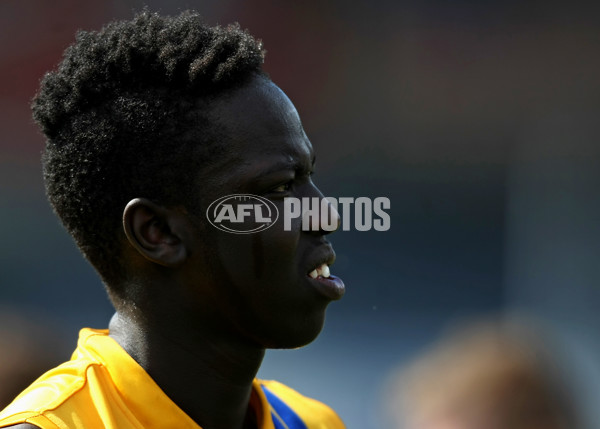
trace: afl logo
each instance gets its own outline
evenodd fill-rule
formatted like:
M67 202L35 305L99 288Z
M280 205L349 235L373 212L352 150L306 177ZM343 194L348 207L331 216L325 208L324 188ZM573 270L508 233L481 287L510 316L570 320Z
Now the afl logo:
M272 226L278 220L278 209L272 201L260 196L249 194L234 194L219 198L210 204L206 212L207 219L213 226L220 230L231 233L240 234L248 234L263 231Z

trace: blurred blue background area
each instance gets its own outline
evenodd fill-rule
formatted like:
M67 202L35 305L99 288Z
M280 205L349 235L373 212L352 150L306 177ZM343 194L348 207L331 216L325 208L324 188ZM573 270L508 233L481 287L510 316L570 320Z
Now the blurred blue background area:
M331 271L344 279L348 292L342 301L331 304L323 333L313 344L298 350L269 352L259 375L264 378L276 378L333 406L351 428L381 428L382 386L392 370L419 352L452 323L481 315L521 313L540 320L562 344L566 373L590 427L599 427L600 415L596 405L600 392L600 263L600 79L599 6L560 2L335 1L276 2L269 0L180 1L0 1L0 125L0 234L0 308L49 326L61 345L52 358L67 360L81 326L106 327L112 311L102 285L53 214L44 196L39 157L44 142L30 116L29 103L44 72L56 66L77 29L97 29L114 18L128 18L143 6L170 15L189 8L200 11L210 23L238 22L266 44L265 68L296 105L319 158L315 180L326 196L385 196L391 200L391 230L384 232L340 231L331 236L339 258ZM0 327L5 333L17 328L12 318Z

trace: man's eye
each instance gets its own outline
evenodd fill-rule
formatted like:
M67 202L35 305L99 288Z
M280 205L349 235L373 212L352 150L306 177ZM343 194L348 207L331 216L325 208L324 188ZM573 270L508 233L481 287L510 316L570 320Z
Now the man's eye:
M282 184L273 189L272 192L276 193L280 193L287 192L291 187L292 182L291 181L284 184Z

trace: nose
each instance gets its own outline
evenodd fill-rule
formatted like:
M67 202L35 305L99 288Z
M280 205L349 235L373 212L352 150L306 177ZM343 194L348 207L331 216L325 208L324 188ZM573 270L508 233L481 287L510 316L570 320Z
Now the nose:
M324 210L325 214L321 216L319 224L319 231L324 235L329 234L338 230L341 224L341 218L337 209L337 201L335 200L331 201L326 198L323 198L324 203L321 205L325 205L325 209L322 208L322 213Z
M337 201L334 199L330 200L324 197L318 188L314 185L314 193L312 197L308 198L303 198L303 206L302 227L304 231L310 232L321 235L327 235L337 230L341 224L341 218L337 209Z

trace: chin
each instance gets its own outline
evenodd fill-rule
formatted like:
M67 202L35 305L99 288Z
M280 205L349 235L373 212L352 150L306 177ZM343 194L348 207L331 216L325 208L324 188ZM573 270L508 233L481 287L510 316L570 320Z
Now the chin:
M279 329L275 332L271 332L270 335L261 342L263 347L271 349L288 349L299 348L307 345L316 339L322 330L324 323L324 313L321 318L306 319L291 326L287 325L284 329Z

